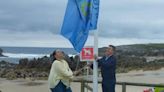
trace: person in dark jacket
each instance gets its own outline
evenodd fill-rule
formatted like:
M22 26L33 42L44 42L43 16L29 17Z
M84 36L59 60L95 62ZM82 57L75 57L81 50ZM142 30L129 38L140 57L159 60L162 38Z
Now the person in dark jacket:
M94 58L96 58L98 63L98 67L101 69L102 81L102 88L103 92L115 92L116 77L115 75L116 71L115 73L116 69L116 59L114 55L116 47L115 49L115 46L111 45L108 45L110 46L106 49L105 54L101 59L97 59L97 57ZM93 68L93 64L92 63L91 68Z

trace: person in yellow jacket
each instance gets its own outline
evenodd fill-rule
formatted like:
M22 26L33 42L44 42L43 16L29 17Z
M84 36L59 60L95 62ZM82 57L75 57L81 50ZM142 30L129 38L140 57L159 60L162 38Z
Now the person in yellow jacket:
M69 66L68 67L68 63L64 60L64 56L63 52L59 50L55 50L52 55L53 55L54 59L55 58L52 64L48 80L49 87L52 92L72 92L71 88L70 87L70 81L71 81L73 77L73 73Z

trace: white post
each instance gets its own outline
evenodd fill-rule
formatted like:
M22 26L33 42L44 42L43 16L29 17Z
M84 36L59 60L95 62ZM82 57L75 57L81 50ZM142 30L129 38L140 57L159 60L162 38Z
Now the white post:
M87 78L89 78L89 67L87 67ZM89 61L87 61L87 66L89 63ZM87 91L85 92L88 92L88 88ZM88 86L88 83L87 84Z
M95 60L93 63L93 92L98 92L98 76L97 69L98 71L97 67L97 63ZM94 53L97 57L98 55L98 30L94 30Z

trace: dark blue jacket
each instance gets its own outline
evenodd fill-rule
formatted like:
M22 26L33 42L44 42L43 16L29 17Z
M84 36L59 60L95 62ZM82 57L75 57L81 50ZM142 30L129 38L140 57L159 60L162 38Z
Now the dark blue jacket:
M98 64L98 66L101 70L101 73L103 80L102 82L104 83L105 82L110 83L108 82L112 83L111 82L115 83L116 81L116 75L115 77L116 69L116 60L115 56L111 55L113 56L108 57L108 58L106 61L106 56L102 57L101 59L97 60ZM93 63L91 67L92 69L93 67Z
M108 57L107 61L105 56L98 60L98 66L100 67L103 80L104 83L105 81L108 82L115 82L116 80L116 75L115 77L116 69L116 60L115 56L111 55L113 56Z

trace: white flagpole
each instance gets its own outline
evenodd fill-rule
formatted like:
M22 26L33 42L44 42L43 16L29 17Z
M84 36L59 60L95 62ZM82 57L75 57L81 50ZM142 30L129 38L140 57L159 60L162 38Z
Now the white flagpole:
M98 71L97 63L95 60L93 63L93 92L98 92L98 76L97 69ZM98 55L98 30L94 30L94 53L97 57Z

